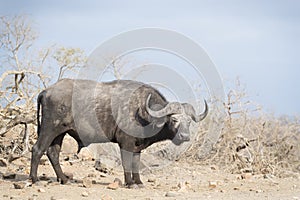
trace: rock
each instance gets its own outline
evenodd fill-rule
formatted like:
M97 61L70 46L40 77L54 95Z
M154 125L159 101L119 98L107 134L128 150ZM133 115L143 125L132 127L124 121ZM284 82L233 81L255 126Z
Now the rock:
M102 172L100 172L99 171L100 177L107 177L107 174Z
M209 167L211 168L209 169L213 170L217 170L219 168L215 165L213 165Z
M47 183L47 185L51 186L60 185L60 182L51 180L50 179Z
M209 188L211 188L212 189L217 187L217 182L215 181L209 181Z
M13 196L13 195L8 198L13 199L20 199L20 197L18 196Z
M24 189L27 184L26 182L15 182L17 183L13 183L15 189Z
M39 187L38 192L43 193L47 192L44 190L46 189L41 188L40 189Z
M77 152L78 146L76 140L67 134L64 138L62 144L61 152L68 154L72 154Z
M154 178L148 178L148 182L152 183L156 182L156 179Z
M102 195L101 198L101 200L114 200L113 197L110 196L105 194L106 195Z
M49 181L50 180L49 176L48 178L46 174L41 174L43 175L39 177L39 180L42 181Z
M106 165L100 162L101 161L96 161L95 164L95 166L94 166L96 170L101 172L104 173L109 173L109 170Z
M83 177L83 187L88 188L92 187L92 181L89 177L85 177L84 179Z
M168 191L165 195L167 197L177 197L179 194L176 192L172 191Z
M6 159L0 158L0 167L7 167L7 162L4 160Z
M81 196L84 197L88 197L89 196L88 192L84 191L86 192L82 192Z
M43 156L40 160L39 165L49 165L48 158L47 158Z
M65 174L65 177L66 175L69 180L73 180L74 175L72 174L74 173L67 172L63 173Z
M234 187L233 190L240 190L240 188L236 187Z
M78 155L81 160L86 161L92 161L94 158L93 154L89 149L85 147L84 149L83 147Z
M191 188L191 186L186 180L185 182L181 182L177 185L179 189L178 192L188 192L188 188Z
M123 185L121 180L119 178L115 178L114 180L114 184L116 181L120 187Z
M97 177L95 173L90 173L89 172L88 177L91 177L96 178Z
M252 173L243 173L241 176L242 179L250 179L252 177Z
M70 159L70 157L68 156L64 156L63 160L65 161L69 161Z
M3 179L15 179L16 178L16 174L14 173L8 173L10 172L3 174Z
M119 183L117 182L112 182L114 183L110 183L107 187L108 189L117 190L119 187Z

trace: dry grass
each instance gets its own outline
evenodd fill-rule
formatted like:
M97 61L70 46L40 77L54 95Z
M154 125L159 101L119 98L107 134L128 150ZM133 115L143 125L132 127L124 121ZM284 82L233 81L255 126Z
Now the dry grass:
M211 165L216 165L232 173L237 173L250 172L256 174L269 174L281 177L299 175L300 171L300 118L276 117L266 114L261 111L260 107L247 100L247 96L243 89L239 87L235 90L231 90L228 94L225 106L227 113L223 130L219 139L209 157L200 162ZM203 141L202 135L199 135L198 139L192 147L186 152L184 157L189 160L197 160L196 156ZM204 133L207 127L201 127L200 132Z

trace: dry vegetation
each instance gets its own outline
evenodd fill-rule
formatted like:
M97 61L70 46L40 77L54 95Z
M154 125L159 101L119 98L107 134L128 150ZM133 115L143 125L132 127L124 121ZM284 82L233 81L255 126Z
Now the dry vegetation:
M224 126L219 139L209 157L204 160L205 164L216 165L231 173L242 173L249 172L255 174L263 174L280 177L294 176L297 177L300 172L300 119L296 117L276 117L270 114L264 113L259 106L249 101L244 88L238 83L236 89L228 91L227 101L224 105L227 112ZM189 159L193 159L197 160L197 152L203 141L203 135L198 135L197 141L184 155ZM205 131L208 127L201 127L200 133Z
M33 48L37 35L32 28L32 22L24 15L11 17L4 16L0 17L0 70L1 74L0 79L0 153L1 157L10 162L28 153L36 136L35 132L36 118L36 105L35 101L36 97L40 91L48 86L51 80L55 80L55 73L46 73L50 65L57 64L51 68L57 67L58 75L58 79L62 78L65 74L72 73L76 73L78 68L83 66L86 59L82 51L77 48L68 48L51 46L47 48L37 50Z

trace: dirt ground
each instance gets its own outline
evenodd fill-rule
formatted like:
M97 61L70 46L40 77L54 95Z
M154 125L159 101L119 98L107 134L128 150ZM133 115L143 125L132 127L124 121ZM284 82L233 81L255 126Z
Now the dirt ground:
M199 163L189 163L181 161L174 162L160 169L144 170L141 177L145 187L141 189L129 189L122 187L117 187L115 190L107 188L109 184L113 183L116 177L123 181L123 173L121 168L109 169L107 173L97 171L94 167L95 161L78 159L71 159L64 157L61 162L63 170L73 174L73 179L70 183L63 185L58 184L53 170L47 159L43 159L43 163L39 167L38 174L42 180L38 184L20 189L15 189L14 183L25 184L28 177L29 167L29 158L23 158L15 161L7 167L0 167L0 175L1 173L0 186L1 190L0 199L42 199L57 200L68 199L72 200L87 199L145 199L149 200L154 199L295 199L300 199L300 181L299 177L284 178L278 178L267 175L237 174L232 174L226 173L215 166L204 166ZM16 176L4 179L3 176L8 175L9 172Z

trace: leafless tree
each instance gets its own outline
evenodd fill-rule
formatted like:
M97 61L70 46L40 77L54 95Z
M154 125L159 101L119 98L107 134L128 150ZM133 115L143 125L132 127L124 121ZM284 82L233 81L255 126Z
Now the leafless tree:
M80 49L70 48L56 48L54 46L43 49L35 49L34 44L38 37L33 28L33 22L29 20L30 18L25 15L20 16L4 16L0 17L0 70L1 74L0 79L0 144L6 134L13 130L20 131L19 125L24 126L19 135L13 138L8 138L12 144L11 151L8 157L8 162L23 155L29 151L29 143L30 137L28 129L28 125L35 125L36 121L36 110L35 99L38 93L43 89L47 87L51 80L50 75L45 75L46 67L53 64L53 57L59 67L59 73L58 80L62 77L67 70L74 70L83 64L85 60L83 53ZM19 148L18 155L15 154Z

